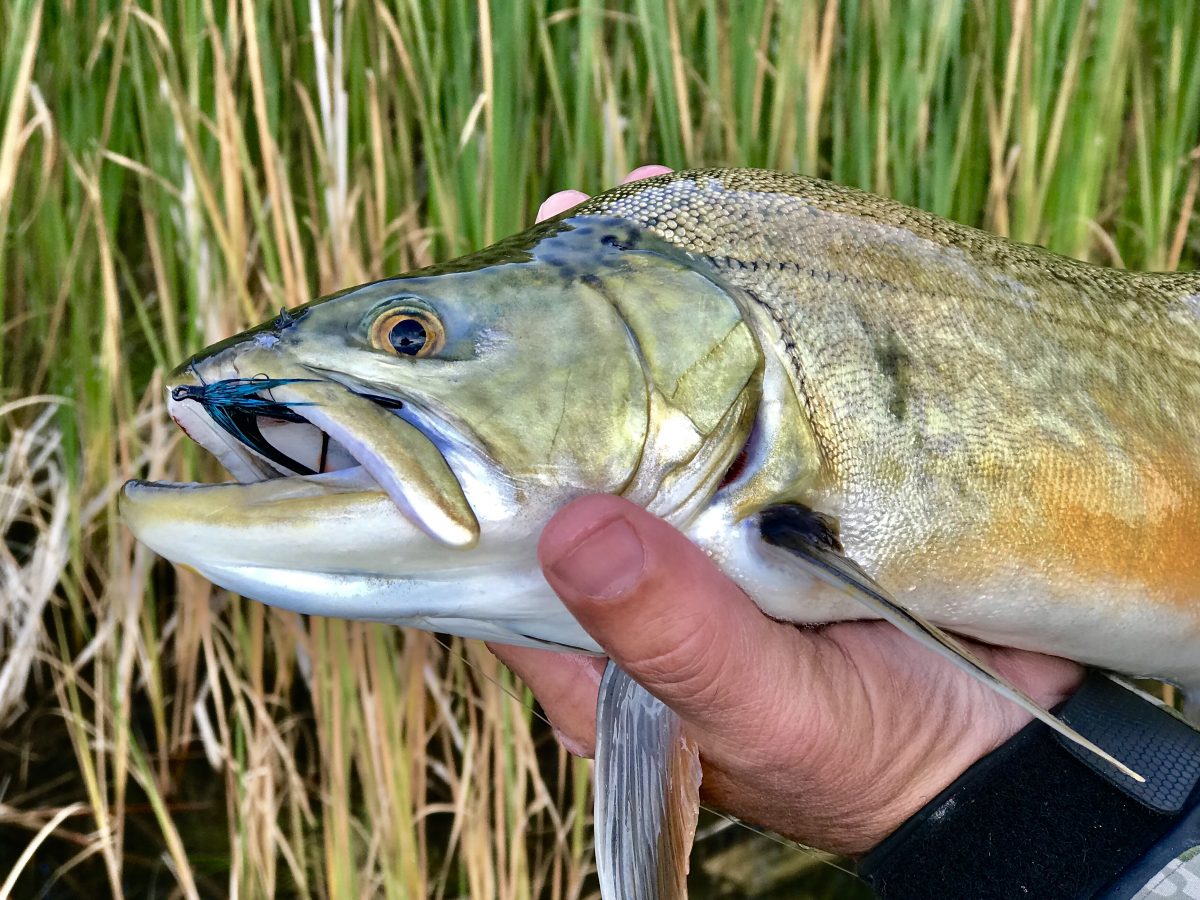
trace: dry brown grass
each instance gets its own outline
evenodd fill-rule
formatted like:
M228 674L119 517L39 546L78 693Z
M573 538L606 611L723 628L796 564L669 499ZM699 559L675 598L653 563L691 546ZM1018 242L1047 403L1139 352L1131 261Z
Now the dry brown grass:
M1200 7L1115 0L860 2L637 2L622 6L399 0L180 0L11 0L0 12L0 514L6 537L0 557L0 895L226 896L575 898L589 893L588 765L565 757L530 710L531 700L480 646L344 622L303 619L238 599L157 561L117 523L113 498L123 479L217 476L166 422L161 401L162 372L189 352L312 295L447 257L520 228L545 192L571 185L596 190L638 163L760 165L818 173L1066 251L1140 267L1194 264L1200 106ZM823 869L776 889L819 897L850 890ZM728 829L701 845L700 868L725 857Z

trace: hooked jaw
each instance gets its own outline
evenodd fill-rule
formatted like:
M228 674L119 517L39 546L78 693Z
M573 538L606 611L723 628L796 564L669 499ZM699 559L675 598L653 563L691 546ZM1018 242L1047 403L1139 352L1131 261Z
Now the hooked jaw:
M179 370L168 392L168 411L183 431L211 452L241 483L298 478L360 469L413 523L433 539L448 546L466 548L479 541L479 525L460 483L440 450L428 436L404 416L405 404L400 400L355 391L294 365L288 377L227 378L205 381L191 364Z
M191 366L178 371L168 390L168 411L182 430L208 450L235 476L237 484L156 484L131 480L121 494L121 514L138 538L160 554L235 592L298 612L386 622L529 646L562 645L593 652L598 648L549 591L536 564L536 525L514 518L495 465L465 440L446 440L446 426L396 400L357 392L309 371L287 371L287 378L220 378L204 381ZM470 572L464 571L463 549L471 547ZM476 507L488 532L483 537Z

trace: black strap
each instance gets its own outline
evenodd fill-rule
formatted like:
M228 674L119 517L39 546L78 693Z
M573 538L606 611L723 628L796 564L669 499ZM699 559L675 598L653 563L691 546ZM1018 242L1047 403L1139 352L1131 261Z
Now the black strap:
M1155 704L1098 673L1091 673L1079 691L1055 712L1075 728L1148 779L1140 786L1089 754L1078 754L1041 723L1034 722L971 768L860 862L859 872L885 900L915 900L919 898L1017 898L1065 900L1093 897L1149 851L1197 799L1196 783L1200 775L1200 733Z
M1055 733L1055 739L1081 761L1129 795L1158 811L1173 814L1182 810L1200 778L1200 733L1173 713L1159 707L1152 699L1118 684L1098 673L1093 673L1082 688L1061 709L1060 718L1146 778L1145 783L1138 783L1098 760L1085 749Z

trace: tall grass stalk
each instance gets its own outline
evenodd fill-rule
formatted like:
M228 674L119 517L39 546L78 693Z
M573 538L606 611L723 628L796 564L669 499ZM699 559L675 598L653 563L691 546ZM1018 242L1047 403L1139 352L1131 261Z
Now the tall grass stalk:
M586 765L560 752L520 686L479 646L358 624L304 619L232 597L138 548L116 519L114 493L124 478L218 478L214 465L182 441L162 411L163 373L190 351L317 294L446 258L522 228L546 193L567 187L598 191L636 164L769 166L830 177L1063 252L1130 267L1194 267L1200 254L1194 222L1200 173L1200 9L1196 4L1095 0L917 0L538 2L379 0L14 0L0 7L0 514L6 534L0 561L0 893L35 896L41 885L145 896L575 898L592 892ZM855 889L829 866L783 875L754 871L755 889L797 896L849 896ZM725 828L697 849L697 887L737 881L731 854L749 833Z

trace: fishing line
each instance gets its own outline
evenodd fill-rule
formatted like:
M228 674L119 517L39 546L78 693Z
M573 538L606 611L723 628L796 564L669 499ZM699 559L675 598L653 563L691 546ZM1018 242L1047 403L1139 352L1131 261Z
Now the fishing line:
M846 874L857 877L857 873L829 858L822 851L774 833L769 832L729 814L700 803L701 809L724 820L729 825L739 827L782 846L815 858L817 862L831 867ZM554 728L553 723L534 705L527 704L524 698L485 671L482 667L474 663L461 651L456 649L439 634L433 633L434 640L451 656L455 657L476 673L481 679L490 683L548 726ZM716 833L716 829L711 828L706 830L708 834ZM701 835L697 833L697 840L701 839Z

